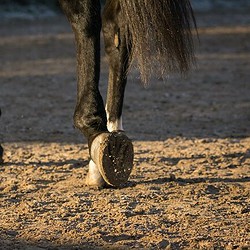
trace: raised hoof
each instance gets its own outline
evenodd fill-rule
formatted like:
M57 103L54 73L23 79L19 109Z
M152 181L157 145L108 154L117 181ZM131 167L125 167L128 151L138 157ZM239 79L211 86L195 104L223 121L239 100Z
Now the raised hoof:
M112 132L110 133L105 133L98 135L93 142L91 148L91 156L93 160L96 164L102 176L106 183L110 185L110 186L119 187L126 183L131 173L133 165L133 159L134 155L132 142L124 133L120 132Z

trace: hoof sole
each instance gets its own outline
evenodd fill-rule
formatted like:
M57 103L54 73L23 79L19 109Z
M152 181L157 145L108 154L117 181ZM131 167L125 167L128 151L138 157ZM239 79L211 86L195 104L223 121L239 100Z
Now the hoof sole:
M102 176L106 183L112 186L117 187L121 186L126 183L131 173L133 166L133 161L134 155L133 146L131 141L124 133L120 132L114 132L102 134L102 139L99 145L99 150L95 153L93 158Z

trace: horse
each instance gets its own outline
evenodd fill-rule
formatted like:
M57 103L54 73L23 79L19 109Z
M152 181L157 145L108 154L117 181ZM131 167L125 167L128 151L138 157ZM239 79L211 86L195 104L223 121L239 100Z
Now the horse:
M59 0L60 5L68 20L71 25L75 38L77 61L77 98L74 116L74 124L88 140L90 159L88 173L86 179L86 185L101 187L105 185L119 187L126 183L132 171L134 152L132 143L125 133L122 123L122 109L128 72L134 62L137 63L142 81L146 83L152 74L163 75L173 71L184 73L188 71L195 61L194 54L194 45L191 29L196 26L195 17L189 0L106 0L102 11L100 0ZM100 73L100 50L101 30L103 34L105 49L109 64L109 74L106 106L98 89Z
M175 71L186 73L194 63L194 46L191 28L196 27L194 14L189 0L106 0L103 9L100 0L59 0L60 5L72 28L75 37L77 64L77 97L74 115L74 124L87 139L89 148L90 161L86 181L86 185L101 187L107 186L120 187L126 183L131 173L133 166L134 151L132 142L125 133L122 123L122 109L127 78L130 68L136 63L138 67L142 81L146 84L153 72L159 76ZM105 52L107 56L109 65L109 75L106 106L99 90L100 66L100 47L101 37L104 37Z

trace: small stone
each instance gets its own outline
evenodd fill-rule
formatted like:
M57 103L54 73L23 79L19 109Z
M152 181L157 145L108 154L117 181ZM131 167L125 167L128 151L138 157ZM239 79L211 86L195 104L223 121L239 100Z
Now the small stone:
M170 174L170 181L175 181L176 180L176 176L174 174Z
M171 243L170 245L169 241L165 240L160 241L157 245L158 245L158 248L163 249L170 250L171 248Z

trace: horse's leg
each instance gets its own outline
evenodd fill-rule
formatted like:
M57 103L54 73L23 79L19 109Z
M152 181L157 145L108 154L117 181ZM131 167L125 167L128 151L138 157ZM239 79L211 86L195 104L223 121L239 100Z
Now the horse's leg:
M122 154L118 151L113 153L120 159L117 163L119 165L117 171L125 171L125 179L128 177L132 169L133 161L133 146L131 142L125 134L123 130L122 119L122 111L124 95L127 79L127 75L129 55L130 50L125 36L125 28L120 11L119 1L107 0L105 6L103 13L102 26L105 45L105 50L109 63L109 79L107 95L106 109L108 130L119 138L121 144L117 149L122 146Z
M77 90L77 101L74 116L74 121L75 125L86 137L88 139L89 147L91 147L92 142L97 135L108 132L106 125L107 120L106 117L105 110L102 98L98 88L100 69L100 39L101 23L100 4L99 0L74 0L70 1L66 0L60 0L60 4L71 25L75 35L77 58L78 83ZM105 183L97 167L94 162L90 159L89 168L89 172L86 181L87 184L92 185L101 186Z
M126 136L115 133L109 133L107 129L107 120L103 101L98 88L100 69L100 31L101 27L100 4L100 0L60 0L61 5L72 26L75 36L77 52L78 79L77 98L77 102L74 117L75 126L87 137L89 145L91 160L89 166L89 172L87 176L86 183L90 185L102 186L105 182L114 186L118 186L126 181L130 173L132 166L131 157L128 157L131 142ZM121 171L119 165L123 167L124 171ZM123 156L127 156L125 159Z
M60 4L70 23L74 32L76 45L77 57L78 84L77 87L77 101L74 116L74 121L75 125L87 138L91 145L93 139L100 133L107 131L105 110L102 98L98 88L100 69L100 39L101 23L100 4L99 0L60 0Z
M125 33L125 29L124 25L120 11L119 1L107 0L103 13L103 32L105 45L105 49L109 62L109 82L107 96L106 110L108 123L107 124L108 129L110 132L115 131L123 131L122 118L122 111L124 95L126 85L127 81L127 75L129 55L130 50L126 41Z

